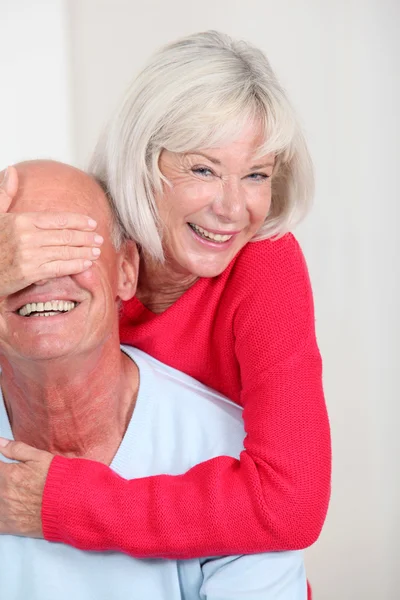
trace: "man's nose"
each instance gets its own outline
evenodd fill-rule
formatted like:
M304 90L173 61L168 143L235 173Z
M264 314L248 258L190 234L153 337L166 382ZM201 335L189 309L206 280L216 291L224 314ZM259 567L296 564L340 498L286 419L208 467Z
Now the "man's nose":
M238 222L244 217L246 210L246 202L245 191L240 181L226 181L221 186L220 191L213 204L213 212L222 220L233 222Z

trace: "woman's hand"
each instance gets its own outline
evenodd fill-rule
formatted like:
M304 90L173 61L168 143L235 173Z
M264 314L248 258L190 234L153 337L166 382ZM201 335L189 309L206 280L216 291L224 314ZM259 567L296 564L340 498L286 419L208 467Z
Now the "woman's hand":
M9 167L0 186L0 297L7 296L42 280L79 273L89 268L98 257L96 253L103 240L94 230L97 225L95 221L84 215L76 213L58 212L9 213L7 212L18 190L18 175L15 167Z
M17 463L5 463L0 460L0 534L5 534L39 538L43 537L41 517L42 498L45 482L53 455L48 452L36 449L21 442L10 441L0 438L0 453L7 458L18 461Z

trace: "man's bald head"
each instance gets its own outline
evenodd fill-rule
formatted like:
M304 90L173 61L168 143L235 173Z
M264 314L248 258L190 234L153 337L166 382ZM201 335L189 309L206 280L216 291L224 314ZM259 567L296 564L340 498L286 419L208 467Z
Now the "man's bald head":
M111 201L102 188L91 176L76 168L59 162L47 160L37 160L18 163L15 167L18 173L19 185L17 194L9 208L9 212L34 212L41 211L82 213L95 219L110 234L113 245L118 251L124 238L123 230L119 223L116 213Z
M38 361L56 358L73 358L77 356L84 356L113 344L119 349L118 326L118 312L120 301L130 300L135 293L139 258L135 244L127 240L118 250L113 243L110 234L115 223L111 206L101 187L89 176L77 169L60 163L48 161L34 161L15 165L20 185L9 209L11 213L24 213L18 220L33 221L39 212L47 211L48 231L43 227L43 236L26 235L27 246L34 236L35 242L28 251L38 259L50 262L55 259L72 256L70 247L67 252L59 252L58 246L68 244L68 213L79 213L97 221L96 233L103 236L100 253L87 268L71 274L50 276L5 297L0 304L0 358L8 364L15 362L34 364ZM82 231L70 229L73 242L82 241ZM61 236L53 230L66 229ZM42 221L46 222L46 218L41 214ZM87 217L82 221L88 223Z

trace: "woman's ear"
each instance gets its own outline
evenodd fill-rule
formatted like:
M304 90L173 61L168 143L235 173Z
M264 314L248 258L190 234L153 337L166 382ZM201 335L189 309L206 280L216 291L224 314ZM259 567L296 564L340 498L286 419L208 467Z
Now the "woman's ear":
M135 294L138 280L139 260L139 255L137 247L133 241L129 240L129 241L124 242L118 257L118 281L117 294L120 299L126 301L131 299Z

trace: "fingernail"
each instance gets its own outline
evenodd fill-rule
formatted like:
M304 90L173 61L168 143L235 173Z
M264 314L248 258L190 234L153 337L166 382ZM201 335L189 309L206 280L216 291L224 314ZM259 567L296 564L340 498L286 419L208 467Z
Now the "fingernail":
M101 244L103 243L104 239L103 237L97 234L96 234L94 238L95 243L100 245Z
M3 179L1 183L2 187L7 181L8 173L8 168L7 168L4 173Z
M98 227L97 226L97 222L95 220L91 219L89 219L88 222L88 226L92 228Z
M99 256L101 252L100 248L92 248L92 254L95 256Z
M88 268L92 266L93 262L92 264L92 261L88 260L85 260L83 264L84 264L84 268Z
M5 447L9 444L10 440L0 437L0 447Z

